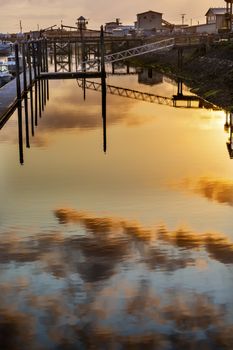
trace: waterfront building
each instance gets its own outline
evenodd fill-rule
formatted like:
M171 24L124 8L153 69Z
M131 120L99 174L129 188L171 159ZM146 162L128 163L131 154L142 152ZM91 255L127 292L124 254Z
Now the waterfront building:
M186 31L190 33L209 34L216 34L220 32L228 29L228 19L227 14L228 16L228 11L227 7L220 7L216 8L209 8L205 15L206 17L206 23L192 26L186 28Z
M210 8L207 12L205 16L206 16L206 24L210 25L213 24L215 25L215 30L218 31L218 30L226 27L226 7L221 7L223 8Z
M141 13L137 14L137 18L136 27L138 31L161 31L162 29L162 16L163 14L158 12L152 11L148 11Z
M119 17L118 19L117 17L115 21L107 22L105 25L105 32L107 32L112 33L114 29L118 29L121 24L120 21Z

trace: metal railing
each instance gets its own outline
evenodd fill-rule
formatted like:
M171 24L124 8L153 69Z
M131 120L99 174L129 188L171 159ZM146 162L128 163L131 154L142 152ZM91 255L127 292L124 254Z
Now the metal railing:
M112 63L122 61L126 59L153 52L159 51L166 50L173 48L175 44L175 39L173 38L168 38L170 39L166 39L159 41L151 43L136 47L121 51L111 54L105 55L105 62L108 63ZM95 67L98 63L98 59L93 59L91 60L87 60L82 63L86 65L86 69L90 69Z

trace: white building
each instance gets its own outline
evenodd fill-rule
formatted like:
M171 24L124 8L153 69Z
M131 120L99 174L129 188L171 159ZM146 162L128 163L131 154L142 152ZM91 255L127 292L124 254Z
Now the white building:
M227 12L226 7L222 7L220 8L209 8L205 16L206 16L206 23L204 24L197 25L186 28L186 31L190 33L209 34L217 34L218 32L227 28L226 14Z

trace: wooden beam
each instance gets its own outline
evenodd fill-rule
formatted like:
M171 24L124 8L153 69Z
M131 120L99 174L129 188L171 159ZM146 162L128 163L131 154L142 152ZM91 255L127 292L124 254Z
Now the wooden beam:
M101 78L101 73L99 72L41 72L39 78L40 79L47 79L51 80L64 79L69 79L88 78Z

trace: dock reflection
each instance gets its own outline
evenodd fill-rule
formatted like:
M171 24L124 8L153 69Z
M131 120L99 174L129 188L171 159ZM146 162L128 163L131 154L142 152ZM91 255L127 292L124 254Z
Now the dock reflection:
M22 100L20 99L17 104L18 124L18 133L19 155L19 161L22 166L24 163L24 140L25 138L25 144L26 148L30 148L30 129L31 131L31 136L34 137L35 135L35 129L38 125L38 106L40 106L43 111L46 104L46 102L49 98L49 83L46 81L36 81L34 85L31 85L23 97ZM25 136L24 139L23 125L23 110L24 112ZM40 89L41 93L38 94L38 88ZM28 100L30 100L30 109L29 107ZM39 112L40 118L43 114ZM43 89L41 88L43 83Z
M188 108L202 108L215 110L219 108L197 96L188 94L189 95L184 94L183 87L183 83L180 79L177 83L177 94L170 97L162 96L158 95L108 84L107 85L105 79L100 83L94 81L90 81L86 79L77 79L78 86L82 88L84 100L87 100L87 90L92 90L101 92L102 119L103 141L103 151L107 153L107 93L131 99L175 107ZM24 109L25 121L25 142L26 148L30 148L30 136L35 136L35 129L38 125L39 120L42 116L49 98L49 80L36 80L34 84L27 92L22 101L18 105L18 123L20 164L24 164L24 151L22 143L24 139L23 134L23 128L21 118ZM229 133L229 140L227 143L227 147L231 160L233 157L233 137L232 114L228 113L226 119L225 128ZM115 71L114 75L122 74L124 75L128 73ZM129 74L135 74L135 72L129 72ZM150 72L145 73L150 76ZM89 124L87 120L85 124ZM185 104L182 105L183 101Z
M230 158L233 159L233 112L226 112L226 121L224 127L227 132L228 132L229 136L229 140L227 142L227 148Z

